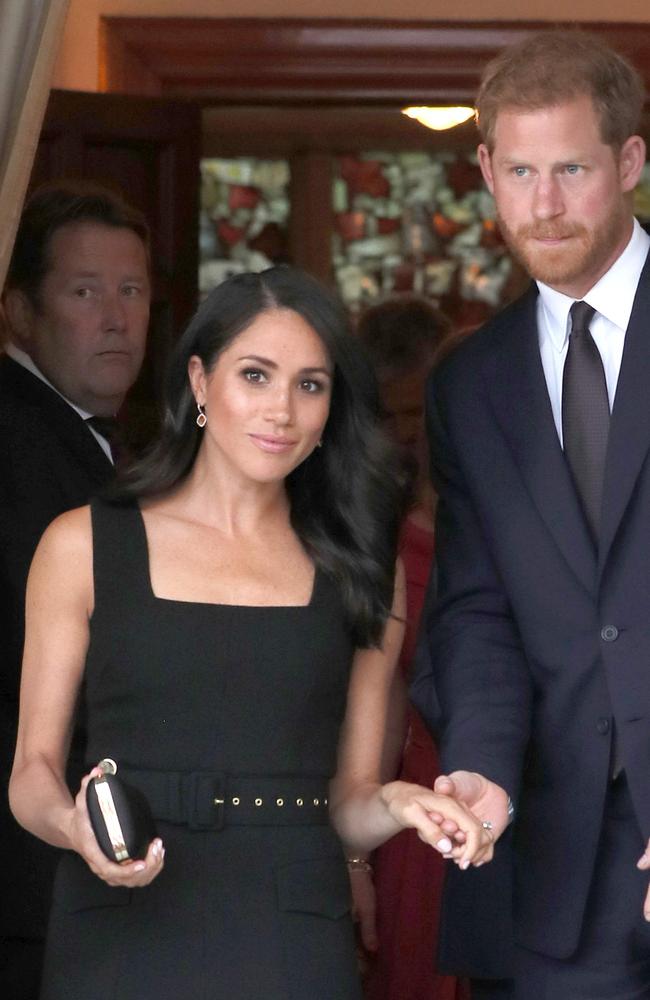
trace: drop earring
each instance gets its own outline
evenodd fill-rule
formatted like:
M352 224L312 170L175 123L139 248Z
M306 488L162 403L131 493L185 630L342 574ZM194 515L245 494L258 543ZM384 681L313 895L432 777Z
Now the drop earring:
M207 422L207 418L203 408L202 404L197 403L198 414L196 418L196 423L199 428L204 428Z

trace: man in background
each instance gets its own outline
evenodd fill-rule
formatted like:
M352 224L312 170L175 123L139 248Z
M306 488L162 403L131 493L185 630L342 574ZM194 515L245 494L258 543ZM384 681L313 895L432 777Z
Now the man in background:
M57 851L21 830L8 811L6 791L14 750L24 629L25 586L31 559L44 528L60 513L84 504L110 482L115 468L118 412L139 371L145 351L150 299L148 230L143 217L111 192L97 186L64 183L40 188L27 203L20 221L3 298L9 341L0 362L0 731L2 802L0 809L0 993L15 1000L38 997L42 949ZM76 749L81 765L83 747Z

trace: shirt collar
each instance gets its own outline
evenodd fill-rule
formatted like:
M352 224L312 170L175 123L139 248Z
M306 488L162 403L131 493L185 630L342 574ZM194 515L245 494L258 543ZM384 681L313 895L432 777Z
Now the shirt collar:
M45 376L36 365L30 356L12 342L8 342L5 347L6 354L16 362L44 383L55 392L72 408L85 420L92 415L90 412L86 411L78 406L62 394Z
M628 325L640 276L650 247L650 238L635 218L632 235L625 249L609 269L582 299L624 333ZM575 300L541 282L537 282L547 332L554 347L559 352L564 348L568 335L568 319L571 306Z

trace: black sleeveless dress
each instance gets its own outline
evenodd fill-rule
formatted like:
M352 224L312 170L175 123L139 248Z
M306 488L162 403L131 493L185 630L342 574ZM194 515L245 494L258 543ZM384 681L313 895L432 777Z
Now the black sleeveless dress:
M353 648L336 585L317 570L310 604L304 607L256 607L204 604L155 598L151 589L146 534L138 507L92 506L95 603L83 690L88 724L88 765L109 756L118 762L119 774L149 796L166 849L165 869L150 886L133 890L111 887L92 874L78 854L66 853L57 872L41 1000L348 1000L360 1000L349 905L349 887L340 843L327 821L327 780L335 771L337 738L344 711Z

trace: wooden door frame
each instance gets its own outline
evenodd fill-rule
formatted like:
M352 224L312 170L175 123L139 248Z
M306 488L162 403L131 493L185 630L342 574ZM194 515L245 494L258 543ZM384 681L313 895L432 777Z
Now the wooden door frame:
M484 64L505 46L551 24L538 21L440 22L355 19L174 18L102 17L100 24L99 90L105 91L191 98L202 104L350 104L449 103L473 101ZM593 22L584 25L629 57L644 75L650 92L650 33L648 23Z

